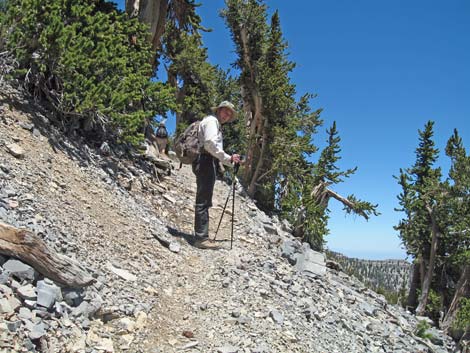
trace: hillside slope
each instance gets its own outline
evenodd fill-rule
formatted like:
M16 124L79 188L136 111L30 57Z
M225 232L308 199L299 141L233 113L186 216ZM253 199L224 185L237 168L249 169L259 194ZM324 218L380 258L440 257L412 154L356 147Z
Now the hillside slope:
M109 156L75 141L62 141L60 134L51 127L45 112L10 87L0 89L0 220L15 226L29 228L44 239L55 250L77 260L89 270L97 282L83 291L63 288L49 310L38 303L38 278L20 278L1 267L0 290L1 301L0 350L7 352L33 351L58 352L308 352L316 353L389 352L399 353L420 352L452 352L453 343L434 329L434 344L413 335L418 320L398 308L387 304L383 297L366 288L358 280L325 267L323 255L309 250L285 231L289 226L268 217L238 190L236 195L234 245L230 251L230 215L225 215L219 237L225 249L206 252L195 248L190 244L196 180L187 166L169 176L160 177L160 182L113 151ZM217 180L211 219L211 230L213 235L230 187ZM3 258L0 263L3 267L11 259ZM18 155L12 150L19 147L24 151ZM2 304L16 302L15 309Z
M345 273L353 275L370 288L376 291L384 291L393 294L398 297L406 295L406 291L409 286L411 267L410 263L404 260L367 260L348 257L336 252L328 251L327 253L328 257L337 262Z

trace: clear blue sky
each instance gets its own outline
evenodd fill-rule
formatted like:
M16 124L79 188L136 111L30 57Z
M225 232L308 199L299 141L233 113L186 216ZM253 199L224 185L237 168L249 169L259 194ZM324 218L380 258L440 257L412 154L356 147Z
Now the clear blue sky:
M414 153L418 143L418 129L422 129L427 120L435 120L435 142L442 153L454 127L458 129L469 152L470 142L470 0L437 1L433 0L365 0L299 1L269 0L270 12L279 9L283 33L289 45L289 58L298 64L291 76L300 95L306 92L318 93L318 98L311 102L313 108L323 108L324 127L318 135L316 144L323 145L326 138L325 129L335 120L341 137L342 159L339 165L343 168L358 167L358 172L343 184L335 186L334 190L344 195L353 193L358 197L378 204L381 215L366 222L362 218L345 215L335 200L330 201L331 217L329 226L331 233L327 238L329 248L351 256L375 259L406 257L394 227L402 216L394 211L400 188L392 176L399 174L399 169L411 166L415 159ZM199 12L205 26L214 30L204 35L204 42L208 50L210 62L228 68L235 59L234 50L230 35L218 13L224 6L224 0L200 0ZM439 163L447 174L448 162L443 152Z

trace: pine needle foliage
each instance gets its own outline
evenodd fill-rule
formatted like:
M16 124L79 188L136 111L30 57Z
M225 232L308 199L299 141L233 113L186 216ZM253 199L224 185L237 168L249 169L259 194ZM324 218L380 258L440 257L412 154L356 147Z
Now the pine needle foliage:
M216 77L216 68L208 62L207 49L203 46L201 34L195 30L191 32L181 29L172 22L168 22L166 28L163 38L162 59L167 70L168 82L175 90L176 101L178 105L176 113L176 118L177 132L194 121L200 119L210 111L210 107L215 105L214 98L216 94L214 84Z
M288 44L283 37L279 12L275 10L268 24L267 7L262 0L226 0L226 7L222 13L233 39L237 56L234 66L240 70L239 82L242 89L241 99L244 107L245 138L248 158L243 170L243 180L249 195L256 199L258 206L266 212L278 214L296 226L295 234L310 243L313 248L321 250L324 244L324 238L328 233L327 225L329 216L328 203L330 196L329 186L339 183L354 173L356 169L341 171L336 163L340 158L339 138L335 123L328 132L329 136L328 147L321 152L318 162L313 162L318 148L314 143L315 134L323 122L320 117L321 109L312 110L309 103L315 96L309 93L297 98L296 85L290 80L290 74L295 67L295 63L289 60L287 50ZM370 214L376 214L376 206L351 196L348 202L351 206L346 210L366 217Z
M441 175L441 169L433 167L438 158L439 150L435 148L435 144L433 140L433 130L434 122L428 121L425 125L424 129L419 131L419 144L416 150L416 160L414 165L410 168L400 170L400 176L397 178L402 188L402 193L398 196L400 207L396 211L404 211L408 217L401 220L395 228L400 232L400 236L406 248L408 253L414 257L423 257L423 251L430 248L430 240L431 238L429 225L430 223L428 213L425 208L425 202L432 202L429 198L431 195L430 190L440 181Z
M69 131L82 130L94 132L99 138L110 137L135 144L142 140L144 126L153 120L156 114L165 114L169 109L174 107L174 98L171 90L161 83L148 80L152 75L152 67L150 63L153 53L145 40L140 38L146 38L147 28L136 20L117 10L114 5L101 0L74 1L70 0L9 0L4 25L10 29L7 40L7 48L14 53L19 62L19 68L15 75L33 92L36 98L45 99L53 108L57 114L58 121Z
M433 121L428 121L419 133L419 142L416 152L416 162L409 168L400 170L400 175L396 178L403 191L397 196L400 207L396 209L405 215L396 227L408 253L412 256L421 269L419 274L418 288L411 288L409 298L416 298L416 293L421 293L417 310L425 312L436 320L440 311L445 312L450 306L454 311L459 298L469 292L465 269L470 263L470 161L457 130L453 134L448 140L445 151L451 162L450 170L447 178L443 179L441 169L434 166L440 153L433 140ZM454 312L446 313L445 322L454 317ZM415 300L408 301L415 304Z

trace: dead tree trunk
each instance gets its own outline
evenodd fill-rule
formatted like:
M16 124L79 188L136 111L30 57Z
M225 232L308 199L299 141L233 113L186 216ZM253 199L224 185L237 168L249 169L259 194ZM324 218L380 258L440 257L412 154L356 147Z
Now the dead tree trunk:
M35 268L38 272L60 284L70 287L83 287L92 284L95 280L88 274L86 270L73 260L63 255L56 253L49 248L47 246L43 240L29 230L16 228L0 222L0 253L17 258Z
M126 12L133 17L138 17L139 21L149 25L149 41L152 46L152 50L155 51L160 47L161 38L163 34L165 27L168 9L168 0L126 0Z
M416 311L417 315L423 315L426 309L427 304L432 280L434 271L434 267L439 237L439 232L434 213L432 209L428 207L428 211L431 218L431 230L432 236L430 253L428 265L426 273L424 279L422 288L421 295L418 306Z
M417 305L418 301L417 295L417 291L420 286L421 281L420 278L420 268L421 266L420 261L415 261L413 265L413 266L409 292L407 300L407 309L410 309L414 311Z
M452 301L447 311L442 323L442 329L446 330L450 328L453 321L458 310L459 305L461 298L470 297L470 264L466 264L464 267L461 275L456 287L456 290Z
M313 188L311 195L315 199L315 204L320 206L322 209L327 210L329 201L332 197L333 198L340 202L345 206L351 209L355 213L363 217L368 221L369 217L366 212L357 208L355 204L346 198L342 196L334 191L328 188L329 184L325 182L321 182ZM300 216L300 212L299 214L298 218Z
M262 140L262 144L258 159L257 165L255 169L248 188L248 195L250 195L250 197L253 197L255 193L256 189L257 181L263 167L267 144L268 143L267 138L268 140L267 131L267 120L265 120L264 125Z
M255 186L256 180L254 176L256 168L255 164L260 165L259 159L261 154L262 146L260 149L258 139L262 133L264 125L264 118L262 114L262 100L256 87L255 66L252 60L248 42L248 36L246 28L242 27L239 32L243 49L243 59L246 75L242 81L242 95L247 127L249 132L247 150L247 156L244 168L244 180L250 187L251 191L247 192L252 198L256 190Z

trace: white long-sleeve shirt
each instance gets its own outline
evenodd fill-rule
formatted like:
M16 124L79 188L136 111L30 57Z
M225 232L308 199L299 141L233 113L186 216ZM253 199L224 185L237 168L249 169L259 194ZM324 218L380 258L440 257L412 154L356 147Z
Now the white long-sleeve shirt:
M221 161L224 165L231 165L231 156L224 152L223 147L223 138L221 130L221 126L217 118L213 115L209 115L204 118L199 125L198 133L199 147L204 147L205 151Z

